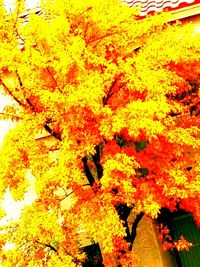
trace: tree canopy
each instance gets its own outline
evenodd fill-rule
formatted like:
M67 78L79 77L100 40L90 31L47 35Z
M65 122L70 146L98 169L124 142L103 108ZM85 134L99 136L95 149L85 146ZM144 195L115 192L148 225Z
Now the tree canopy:
M24 208L19 221L2 228L0 239L1 248L9 241L16 245L12 251L1 250L2 266L81 266L85 256L81 248L81 233L99 243L103 253L105 266L111 266L105 255L112 255L119 266L131 266L129 261L138 223L144 214L156 219L162 207L173 211L180 208L192 213L197 224L200 225L200 190L199 164L200 132L199 127L200 35L192 35L193 28L192 24L184 25L178 23L168 24L168 15L164 13L140 19L136 10L117 0L64 0L42 1L41 6L41 14L30 13L25 23L23 14L25 10L23 1L17 0L14 12L6 15L2 0L0 8L0 72L1 90L14 99L14 104L6 107L1 115L1 119L12 119L16 126L7 134L0 152L0 193L2 197L8 187L15 200L22 200L28 187L27 173L31 173L35 179L35 189L38 197L31 205ZM131 212L135 217L132 226L128 225L128 217ZM40 138L44 132L46 137ZM1 216L5 215L2 209Z

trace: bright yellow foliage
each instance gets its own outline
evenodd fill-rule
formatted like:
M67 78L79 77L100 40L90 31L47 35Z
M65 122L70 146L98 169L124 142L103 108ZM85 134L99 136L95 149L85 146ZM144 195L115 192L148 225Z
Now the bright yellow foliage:
M23 209L19 222L3 227L0 237L0 246L3 247L7 241L15 244L15 248L9 251L1 250L2 266L39 266L80 266L86 257L82 247L88 242L99 242L103 257L109 255L116 261L128 267L128 259L133 241L133 232L128 228L127 219L132 210L137 218L141 219L144 214L156 219L163 207L174 210L177 204L187 211L192 212L197 223L200 224L199 208L200 204L199 163L200 135L199 131L200 43L200 34L192 38L193 25L167 24L168 14L164 13L141 19L137 16L139 12L118 0L44 0L41 4L41 14L30 13L25 23L22 15L25 11L23 0L16 1L16 10L12 13L7 15L0 0L0 89L3 93L12 97L15 104L5 107L0 119L11 119L15 124L13 129L8 133L0 150L0 193L2 199L7 188L15 200L22 200L29 186L26 173L31 173L35 179L35 189L38 196L31 205ZM104 262L109 266L109 258L103 258ZM4 217L4 212L0 209L0 217Z

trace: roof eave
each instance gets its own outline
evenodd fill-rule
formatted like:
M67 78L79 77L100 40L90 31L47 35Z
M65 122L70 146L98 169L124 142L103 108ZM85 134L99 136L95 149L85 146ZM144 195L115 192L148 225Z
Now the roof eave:
M180 19L182 19L197 15L200 15L200 4L194 4L196 5L192 5L182 8L170 11L171 16L171 20L170 18L169 22L174 21Z

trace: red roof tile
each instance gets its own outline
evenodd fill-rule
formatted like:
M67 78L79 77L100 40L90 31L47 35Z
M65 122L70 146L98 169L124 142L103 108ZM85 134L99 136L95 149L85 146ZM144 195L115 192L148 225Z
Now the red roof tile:
M200 0L125 0L125 2L127 2L129 6L134 6L139 7L141 8L140 12L140 16L145 16L149 13L152 13L157 11L166 10L164 9L171 10L178 9L189 6L199 4L200 2Z

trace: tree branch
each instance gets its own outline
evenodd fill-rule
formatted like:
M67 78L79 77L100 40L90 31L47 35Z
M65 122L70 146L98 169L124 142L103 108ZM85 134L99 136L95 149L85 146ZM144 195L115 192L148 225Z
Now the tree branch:
M127 219L128 219L129 216L132 209L133 208L129 207L125 204L120 204L115 207L118 213L119 217L123 222L125 229L126 233L126 237L124 239L129 243L130 243L129 247L129 251L131 251L133 246L133 243L136 237L137 232L136 231L138 225L140 221L144 215L144 213L142 212L136 216L136 217L132 225L132 227L131 232L130 232Z
M55 252L57 252L57 248L56 250L52 245L45 243L41 243L43 242L36 241L36 243L47 247L49 248Z
M123 225L124 225L126 233L126 237L124 239L128 242L130 243L131 238L131 234L129 229L128 222L129 221L125 220Z
M124 30L120 32L118 31L110 33L106 33L105 35L97 37L98 38L94 38L87 42L86 46L91 45L89 44L93 43L97 41L100 41L106 38L117 34L121 34L126 32L128 32Z
M2 80L1 79L1 84L2 84L4 88L7 92L20 106L25 107L26 105L18 99L8 87L4 84Z
M67 194L66 190L63 188L62 187L63 191L64 189L65 195L59 200L62 201L72 194L75 192L73 191L71 191L71 192ZM86 184L82 185L83 187L86 186L90 186L90 184Z
M82 160L82 161L84 165L84 170L89 183L92 188L93 184L94 186L95 180L87 164L87 159L85 156Z
M47 243L43 244L47 247L48 247L52 250L56 252L57 252L57 249L56 249L52 246L49 244L45 244Z
M100 145L97 145L95 148L96 152L95 155L92 155L93 160L95 164L97 171L97 175L99 180L102 178L103 174L103 169L100 163L100 152L101 154L100 148L101 150Z
M61 141L62 141L61 136L60 134L53 131L47 124L46 122L44 126L45 130L46 130L54 137L58 140ZM34 106L28 97L27 99L26 97L26 101L30 107L33 111L34 112L36 113L35 107ZM56 80L55 79L51 73L48 67L46 68L49 74L54 81L60 92L61 92ZM20 87L24 86L23 85L21 78L18 72L16 70L16 75L18 79Z
M128 224L127 220L132 208L127 206L127 204L120 204L115 207L118 213L119 217L123 222L123 224L125 228L126 233L126 237L124 239L128 242L132 241L131 240L131 235Z
M108 92L106 97L103 97L103 104L104 106L108 104L107 103L111 96L114 94L113 89L116 85L118 81L122 75L123 74L119 74L115 76L114 79L114 80L111 85Z
M36 113L34 105L33 105L29 99L30 98L26 98L26 101L32 110L33 111Z
M49 123L47 121L44 125L44 129L52 136L57 139L57 140L62 141L62 139L60 133L57 133L52 130L47 124ZM36 113L35 108L31 101L30 102L29 98L26 98L26 101L29 105L32 110Z
M103 97L103 104L104 106L108 104L107 103L110 98L114 93L113 91L112 93L112 91L115 86L117 82L117 79L115 79L111 85L108 92L106 97Z
M50 77L53 81L60 93L62 93L62 91L59 85L58 84L58 83L54 76L51 72L50 68L47 66L46 65L46 70ZM39 47L37 43L36 42L35 48L38 48L35 50L40 51L38 52L42 55L40 56L44 56Z
M48 66L47 65L46 69L49 75L55 84L60 93L62 93L62 91L57 82L54 76L51 72Z
M13 32L16 32L16 37L22 41L24 44L24 37L23 39L19 33L17 26L18 21L20 17L20 10L18 9L17 8L16 19L14 23Z
M23 84L20 76L17 70L15 72L19 82L20 88L24 85Z
M57 140L62 141L62 139L60 133L57 133L52 130L46 123L44 126L44 127L47 132L51 134L50 135L57 139Z
M38 241L36 241L36 243L47 247L54 251L55 252L59 251L56 249L56 248L49 244L40 242ZM77 258L72 255L72 254L67 251L65 251L66 254L72 257L74 262L76 263L80 263L81 261Z

